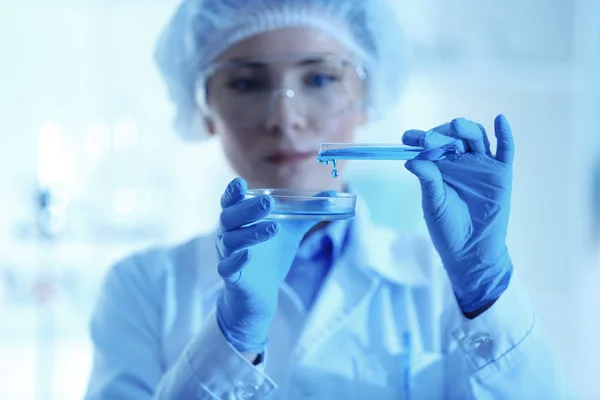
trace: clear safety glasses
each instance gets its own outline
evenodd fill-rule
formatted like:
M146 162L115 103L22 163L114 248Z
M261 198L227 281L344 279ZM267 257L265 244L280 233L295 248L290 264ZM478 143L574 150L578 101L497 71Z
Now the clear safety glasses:
M367 74L364 68L346 59L330 54L306 54L308 55L281 56L266 58L249 58L213 64L200 77L197 84L197 99L204 112L217 113L235 126L251 126L263 122L277 112L293 112L314 122L334 117L355 107L362 107Z

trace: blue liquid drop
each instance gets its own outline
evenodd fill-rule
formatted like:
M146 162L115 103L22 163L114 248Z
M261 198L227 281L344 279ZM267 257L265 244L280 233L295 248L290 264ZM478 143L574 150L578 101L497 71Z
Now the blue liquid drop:
M334 158L332 161L333 168L332 172L332 176L333 178L337 178L339 176L339 172L337 171L336 166L337 161Z

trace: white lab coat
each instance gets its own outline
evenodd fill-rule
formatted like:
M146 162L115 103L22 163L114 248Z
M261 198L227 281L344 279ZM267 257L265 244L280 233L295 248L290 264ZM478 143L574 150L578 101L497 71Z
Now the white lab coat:
M489 310L473 320L466 319L459 310L445 273L428 240L410 238L372 225L367 218L357 217L352 244L342 257L350 257L351 263L338 261L332 270L311 312L306 313L301 302L286 284L281 288L278 311L272 324L265 361L257 366L252 365L229 345L219 330L214 313L216 299L222 286L216 271L217 257L212 237L199 237L179 247L155 250L134 256L116 265L109 274L92 322L96 358L87 397L113 399L121 398L250 399L391 399L571 399L563 373L553 356L525 293L514 275L507 290Z

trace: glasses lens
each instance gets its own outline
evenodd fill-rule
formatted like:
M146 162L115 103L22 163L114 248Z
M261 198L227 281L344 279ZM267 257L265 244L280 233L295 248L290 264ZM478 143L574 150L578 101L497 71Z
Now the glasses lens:
M297 73L292 83L295 89L297 110L309 118L318 119L327 118L338 114L348 109L351 104L359 100L360 89L358 76L354 67L344 62L324 61L298 68Z

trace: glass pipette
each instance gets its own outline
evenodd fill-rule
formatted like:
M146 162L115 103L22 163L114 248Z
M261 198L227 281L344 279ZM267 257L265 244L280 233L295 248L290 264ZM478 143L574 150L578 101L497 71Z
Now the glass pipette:
M423 147L409 146L398 144L370 144L338 143L324 143L319 145L319 152L317 156L317 161L326 164L332 163L333 167L332 175L335 179L338 175L336 167L337 160L401 160L406 161L420 158L425 160L438 161L457 154L456 148L439 148L425 151Z

